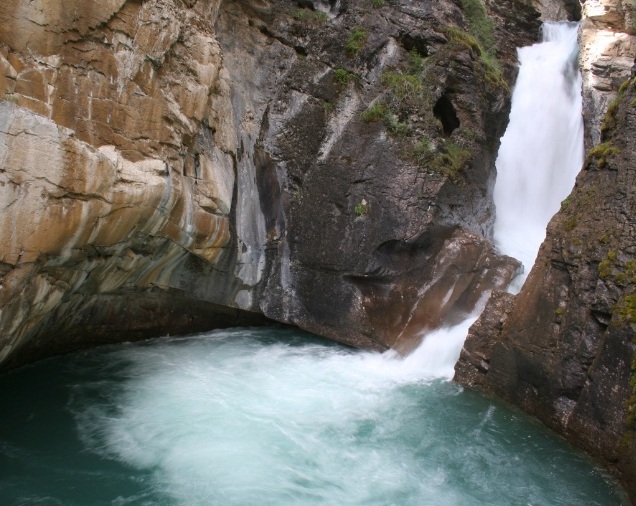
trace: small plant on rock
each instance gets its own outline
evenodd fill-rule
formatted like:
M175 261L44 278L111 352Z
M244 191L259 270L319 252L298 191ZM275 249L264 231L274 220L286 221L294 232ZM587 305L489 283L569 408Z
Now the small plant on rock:
M588 163L593 159L598 161L598 165L602 168L606 166L608 158L618 155L620 152L620 150L610 142L605 142L596 146L589 151L587 159Z
M413 153L415 157L419 164L422 164L430 155L434 150L434 146L432 142L428 137L424 137L413 145Z
M342 68L335 68L334 71L334 78L336 82L340 85L344 86L346 85L357 77L354 73Z
M447 175L452 181L457 182L461 181L461 174L465 166L473 156L470 151L450 141L445 141L438 152L431 150L428 154L422 149L417 160L420 166L426 170Z
M367 201L363 198L360 203L356 205L354 210L357 217L362 217L368 214L369 210L369 205Z
M362 50L366 44L368 37L368 33L363 28L359 27L355 27L352 31L345 45L345 49L350 57L354 56Z
M386 117L388 110L386 104L380 100L375 100L366 110L362 112L361 117L363 121L371 123L372 122L377 122L382 120Z
M401 121L397 115L389 111L385 114L384 118L385 126L392 134L397 135L405 135L409 133L409 128L407 124Z
M311 21L326 22L329 20L329 16L325 12L319 11L314 11L307 9L296 9L291 13L292 17L298 21Z
M0 101L3 101L13 103L18 103L18 96L15 94L7 93L9 94L5 94L2 98L1 96Z

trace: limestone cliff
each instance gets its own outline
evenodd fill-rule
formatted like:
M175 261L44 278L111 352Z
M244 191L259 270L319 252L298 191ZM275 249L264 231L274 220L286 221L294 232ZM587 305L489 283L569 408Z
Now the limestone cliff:
M25 2L9 0L0 11L0 97L0 147L2 296L0 301L2 342L0 358L5 359L19 349L36 356L123 337L201 328L238 321L231 309L218 311L209 303L225 301L234 281L222 272L228 262L235 174L232 139L212 139L214 130L232 112L228 79L213 29L218 7L214 2L193 2L188 6L170 1L136 2Z
M378 349L416 338L419 332L473 306L482 292L504 284L516 270L516 262L495 255L487 239L494 216L491 196L498 139L506 125L516 46L526 44L537 34L537 14L523 2L510 0L487 7L497 23L488 23L486 32L474 33L475 22L486 19L484 10L464 12L460 2L333 2L182 0L37 1L6 0L0 10L0 277L0 360L7 366L52 353L107 341L263 321L261 314L351 344Z
M632 0L596 0L582 3L582 17L580 42L581 54L580 60L583 77L583 92L586 148L590 148L601 142L601 127L605 113L610 103L616 98L619 86L630 76L636 54L636 6Z

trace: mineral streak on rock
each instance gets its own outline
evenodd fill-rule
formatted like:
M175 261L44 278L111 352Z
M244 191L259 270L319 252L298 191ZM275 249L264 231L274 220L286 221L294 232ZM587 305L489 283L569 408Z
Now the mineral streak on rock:
M215 2L130 1L82 2L24 2L8 0L0 11L0 149L2 294L0 304L1 359L20 360L121 338L189 331L240 322L237 311L221 308L236 290L233 275L232 210L235 187L236 139L228 133L227 122L233 122L229 80L213 27L219 5Z

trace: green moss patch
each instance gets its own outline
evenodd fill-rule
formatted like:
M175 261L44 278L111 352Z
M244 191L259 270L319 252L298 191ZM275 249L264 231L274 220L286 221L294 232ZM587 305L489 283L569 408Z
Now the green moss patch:
M325 23L329 20L329 16L324 12L316 10L304 9L295 9L291 14L294 19L298 21Z
M362 217L368 214L369 212L369 205L366 199L362 199L360 203L359 203L355 206L354 211L357 217Z
M620 104L624 99L630 85L636 86L636 78L625 80L620 86L617 97L612 101L608 107L601 126L601 133L606 136L610 131L615 129L617 125L617 114ZM633 105L636 103L636 99L630 104Z
M368 122L377 122L385 119L388 112L388 108L384 102L380 100L375 100L366 110L362 112L361 117L363 121Z
M429 151L427 154L422 147L419 152L420 154L418 161L419 165L425 170L444 174L448 176L452 181L457 182L461 181L461 172L472 157L472 153L468 150L459 145L449 141L445 141L438 151Z
M358 76L354 73L342 68L336 68L333 72L335 81L339 84L343 86L356 79Z
M489 52L493 49L495 42L495 25L493 20L488 17L485 6L481 0L460 0L462 8L468 22L470 34L477 39L486 51Z
M488 51L476 37L456 27L450 26L444 29L448 39L451 44L460 49L472 51L478 55L478 60L474 68L475 74L484 78L486 82L495 88L503 88L509 93L510 89L508 84L503 77L500 64L495 55L494 50Z
M599 167L605 167L609 158L618 155L621 151L610 141L599 144L588 151L587 160L586 166L593 160L597 160Z

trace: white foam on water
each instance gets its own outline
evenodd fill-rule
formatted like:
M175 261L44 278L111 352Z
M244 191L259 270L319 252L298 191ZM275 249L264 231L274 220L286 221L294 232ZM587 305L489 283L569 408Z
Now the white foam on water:
M73 406L78 428L88 450L152 475L151 492L167 499L160 504L189 506L210 505L416 505L457 506L468 504L582 504L611 504L593 499L597 488L601 497L612 496L597 483L603 483L588 464L583 465L537 429L507 419L517 416L493 409L487 400L464 394L459 386L432 378L449 375L447 370L427 371L417 353L404 360L384 354L362 352L321 342L294 331L262 329L233 329L188 339L176 339L120 349L107 355L108 371L118 371L110 383L101 381L96 387L76 387ZM449 337L450 328L433 334L441 340ZM428 352L436 351L435 338L428 343ZM91 389L99 401L88 395Z

